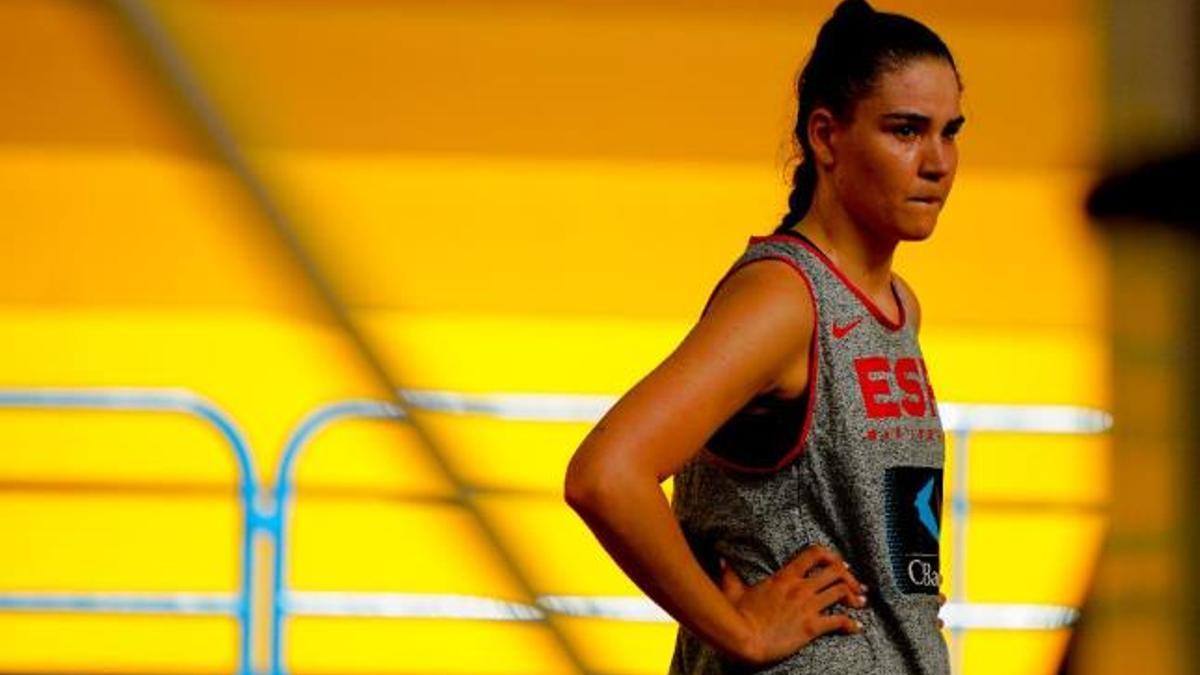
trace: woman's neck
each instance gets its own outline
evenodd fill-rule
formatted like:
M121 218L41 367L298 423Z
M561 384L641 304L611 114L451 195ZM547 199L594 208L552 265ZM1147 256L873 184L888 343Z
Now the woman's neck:
M869 232L858 226L840 206L827 201L814 199L812 206L806 215L792 228L809 238L816 245L837 265L838 269L866 293L877 298L891 297L891 268L894 250L899 241L874 239Z

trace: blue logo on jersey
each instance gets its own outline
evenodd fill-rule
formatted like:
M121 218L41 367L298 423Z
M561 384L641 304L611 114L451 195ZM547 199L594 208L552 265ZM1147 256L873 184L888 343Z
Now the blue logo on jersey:
M931 477L920 490L914 503L917 509L919 519L921 523L935 539L939 537L939 525L938 520L931 507L931 497L933 496L934 484L934 478Z
M884 471L884 507L886 515L886 535L894 581L902 593L909 594L936 594L941 583L939 541L942 499L942 469L938 467L912 466L891 466Z

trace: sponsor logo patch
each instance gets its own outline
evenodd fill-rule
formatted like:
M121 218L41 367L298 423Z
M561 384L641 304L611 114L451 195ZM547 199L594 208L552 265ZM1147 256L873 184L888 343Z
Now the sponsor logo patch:
M941 582L939 556L939 545L942 504L942 472L941 468L903 466L886 469L884 482L887 540L894 575L902 592L909 593L937 594Z

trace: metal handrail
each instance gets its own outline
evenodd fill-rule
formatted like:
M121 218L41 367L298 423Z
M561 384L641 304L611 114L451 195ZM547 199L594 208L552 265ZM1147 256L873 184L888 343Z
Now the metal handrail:
M271 627L271 674L284 675L282 626L287 614L317 614L331 616L416 616L525 620L543 618L547 613L635 621L672 622L673 618L644 596L538 596L536 607L497 599L441 594L349 592L299 592L287 590L285 574L287 521L293 493L292 475L299 452L318 430L342 418L404 419L402 409L387 402L360 400L325 405L304 418L289 438L275 482L276 516L271 524L277 544L274 560L274 598ZM962 530L968 517L965 484L967 438L970 433L1004 431L1081 434L1102 433L1112 426L1112 416L1104 411L1075 406L938 403L944 429L955 434L956 486L952 503L956 546L954 564L958 569L964 561ZM612 396L547 394L463 394L449 391L402 390L398 393L414 408L453 414L470 414L531 421L594 422L618 399ZM949 601L942 612L956 642L964 630L976 628L1053 629L1073 625L1079 613L1075 608L1050 605L963 603L962 573L958 573Z
M181 413L198 418L212 425L232 449L237 468L239 503L242 513L242 531L239 592L232 596L220 594L99 592L87 593L0 593L0 609L30 611L72 611L171 614L176 613L234 615L239 623L239 670L242 675L251 675L250 650L254 639L252 619L254 553L253 540L259 518L255 500L259 492L252 456L248 444L231 417L203 397L184 389L119 388L86 389L16 388L0 388L0 409L62 409Z
M672 621L671 617L643 596L538 596L535 606L493 598L447 594L290 591L287 586L288 528L294 494L294 469L301 451L321 429L339 420L351 418L404 420L403 409L391 403L373 400L349 400L323 405L304 416L287 438L269 495L259 487L248 443L229 415L193 392L182 389L99 388L95 389L0 389L0 408L101 409L142 412L155 411L190 414L214 426L232 449L237 466L243 525L239 593L37 592L0 593L0 611L51 611L234 615L240 624L239 670L242 675L252 674L255 538L260 533L272 541L268 664L272 675L283 675L283 627L288 614L314 614L336 616L428 616L506 620L543 620L548 613L639 621ZM1111 414L1073 406L972 404L939 403L944 430L955 434L956 487L952 500L956 569L964 565L963 534L969 507L964 490L967 465L967 438L972 432L1013 431L1028 433L1102 433L1112 426ZM596 421L618 398L609 396L545 394L471 394L424 390L401 390L400 395L416 408L440 412L547 421ZM974 628L1052 629L1072 625L1079 614L1074 608L1060 606L964 603L961 569L943 613L957 648L962 631Z
M291 499L294 491L292 483L295 463L299 454L309 440L320 430L336 420L348 418L377 419L404 419L404 413L399 407L386 402L367 400L348 400L325 405L304 416L287 439L274 479L273 496L274 512L262 523L274 541L272 552L272 601L270 611L270 639L269 656L270 672L275 675L283 675L283 623L291 605L291 599L286 586L287 526L290 516Z

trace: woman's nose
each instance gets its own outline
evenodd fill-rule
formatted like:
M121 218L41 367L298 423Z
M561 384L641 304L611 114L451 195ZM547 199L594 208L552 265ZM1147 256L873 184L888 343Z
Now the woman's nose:
M921 160L920 173L923 177L936 180L947 174L950 169L950 150L940 138L934 137L924 144Z

